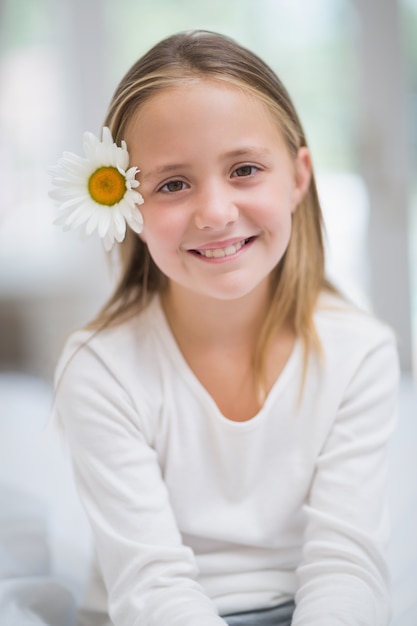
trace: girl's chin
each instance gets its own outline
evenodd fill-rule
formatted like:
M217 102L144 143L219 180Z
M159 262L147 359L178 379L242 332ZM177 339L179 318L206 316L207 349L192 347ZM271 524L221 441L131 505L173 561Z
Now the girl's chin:
M218 278L214 284L203 284L201 280L196 284L188 282L177 282L173 279L169 279L170 289L179 293L186 292L197 298L204 298L210 300L229 302L240 300L250 296L255 293L259 294L259 291L268 285L268 276L252 281L245 280L241 282L233 276Z

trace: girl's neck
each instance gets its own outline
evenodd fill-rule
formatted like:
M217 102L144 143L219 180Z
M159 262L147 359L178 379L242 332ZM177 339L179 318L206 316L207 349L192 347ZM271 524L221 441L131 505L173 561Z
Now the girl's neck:
M200 344L240 344L244 342L247 346L256 344L269 306L269 290L267 280L252 292L241 298L230 300L223 300L211 298L185 289L178 285L169 285L167 290L162 294L162 305L168 321L175 336L179 339L187 337L189 341L196 342Z
M267 280L249 294L242 298L231 300L217 300L184 290L177 285L172 285L161 297L162 304L166 317L179 348L192 371L214 400L224 416L234 421L245 421L257 414L262 405L264 397L259 397L259 374L256 370L255 359L261 329L268 311L269 303L269 292ZM265 394L269 393L288 359L294 345L294 333L283 327L271 343L265 363Z

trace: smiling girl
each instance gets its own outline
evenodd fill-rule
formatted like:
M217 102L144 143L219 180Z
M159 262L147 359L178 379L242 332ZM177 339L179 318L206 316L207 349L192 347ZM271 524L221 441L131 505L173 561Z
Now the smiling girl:
M71 450L78 488L92 527L97 555L92 591L81 614L79 623L122 626L285 626L385 626L390 618L384 550L388 530L384 502L386 445L393 428L398 374L396 347L392 334L382 323L349 305L325 279L321 219L310 155L297 114L280 80L259 58L226 37L206 32L178 34L159 43L135 64L120 83L109 109L102 142L86 137L87 190L82 200L71 195L75 174L82 170L78 158L67 154L57 171L55 197L64 201L61 222L69 228L83 224L88 235L97 227L108 250L117 239L122 265L120 280L110 301L89 328L71 335L57 370L56 406Z

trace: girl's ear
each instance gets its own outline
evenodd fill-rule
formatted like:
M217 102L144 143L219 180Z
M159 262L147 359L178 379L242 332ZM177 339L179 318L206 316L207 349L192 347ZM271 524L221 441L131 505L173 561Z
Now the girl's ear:
M294 182L295 182L293 194L293 201L292 212L294 212L299 204L307 193L310 184L312 173L312 165L310 153L307 147L301 147L298 151L294 164Z

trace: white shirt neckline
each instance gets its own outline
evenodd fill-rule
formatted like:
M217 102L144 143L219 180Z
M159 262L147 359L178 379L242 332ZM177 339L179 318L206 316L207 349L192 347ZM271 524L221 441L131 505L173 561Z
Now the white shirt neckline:
M271 388L260 410L250 419L243 421L234 421L224 415L211 395L194 373L182 353L168 323L158 295L157 294L148 309L148 314L152 318L159 318L156 326L158 337L166 354L192 391L194 395L211 408L212 413L221 421L233 428L242 429L252 428L263 420L263 415L268 413L269 405L275 402L277 397L298 368L301 373L303 352L301 339L296 338L290 354L283 368Z

